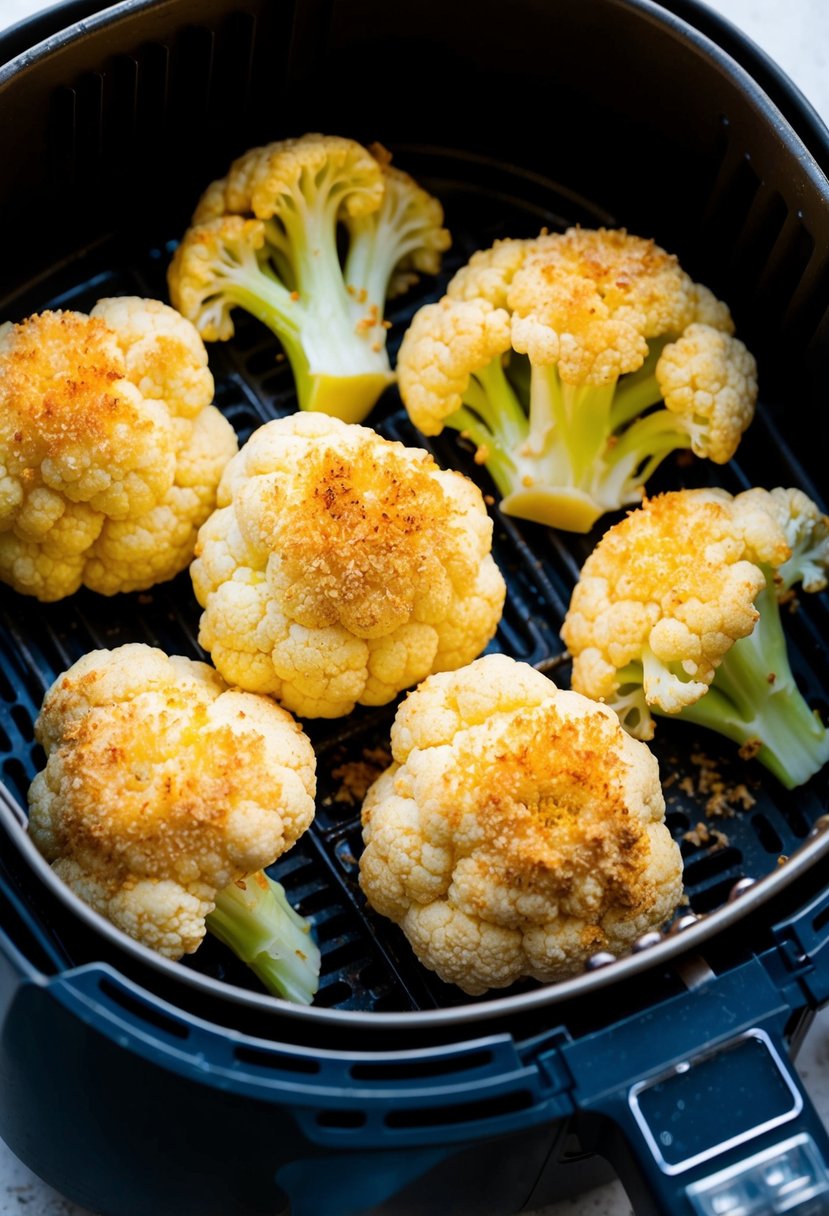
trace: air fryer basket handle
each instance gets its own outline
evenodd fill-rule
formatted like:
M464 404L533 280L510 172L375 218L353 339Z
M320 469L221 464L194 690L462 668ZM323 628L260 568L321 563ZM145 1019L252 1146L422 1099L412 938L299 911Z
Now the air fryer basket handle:
M829 1209L829 1136L794 1070L787 1045L793 1031L829 1000L829 891L824 891L790 919L777 924L770 932L775 945L743 964L716 976L701 960L694 986L662 1004L563 1045L560 1051L567 1069L582 1142L614 1163L639 1216L823 1216Z
M819 1216L829 1210L829 1137L792 1067L782 1040L762 1028L752 1028L694 1060L679 1062L659 1077L634 1086L607 1101L606 1119L597 1147L611 1160L625 1186L637 1216L775 1216L779 1213Z

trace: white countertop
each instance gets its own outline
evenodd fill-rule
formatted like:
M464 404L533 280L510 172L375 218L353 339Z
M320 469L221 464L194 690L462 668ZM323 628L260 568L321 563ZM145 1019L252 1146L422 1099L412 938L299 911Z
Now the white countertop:
M829 4L821 0L716 0L711 6L753 38L788 73L825 120L829 120ZM91 1216L87 1211L68 1202L40 1181L0 1143L0 1216ZM802 1049L798 1064L799 1071L822 1119L829 1125L829 1008L818 1015ZM533 1216L630 1216L631 1207L619 1183L611 1183L586 1195L549 1206ZM0 29L48 6L42 0L0 0ZM200 1216L194 1212L183 1216Z

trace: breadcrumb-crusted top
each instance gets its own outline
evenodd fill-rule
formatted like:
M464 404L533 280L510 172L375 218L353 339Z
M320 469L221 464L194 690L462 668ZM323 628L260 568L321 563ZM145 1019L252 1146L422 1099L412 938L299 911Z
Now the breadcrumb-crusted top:
M70 311L47 311L33 316L6 331L0 343L0 408L3 430L11 438L10 456L13 467L21 468L59 459L66 451L84 445L114 454L127 429L137 438L152 431L153 421L142 409L143 403L136 386L126 379L126 362L115 332L101 320Z
M562 630L563 639L574 656L573 687L590 696L610 698L618 687L618 670L651 654L656 660L651 673L646 665L644 685L647 700L672 713L703 696L722 658L735 641L750 634L759 615L753 601L767 582L761 564L777 568L791 554L784 531L769 509L769 495L759 498L751 492L733 498L723 490L700 489L671 492L651 498L606 533L585 563Z
M218 891L271 863L308 827L314 812L314 758L310 744L290 715L268 699L228 688L210 667L139 643L90 653L59 677L46 696L35 730L49 761L30 789L30 830L37 846L78 893L134 936L173 958L195 948L204 933L204 919Z
M512 279L508 300L513 316L513 338L516 349L528 355L534 364L556 363L563 382L601 384L641 366L648 352L647 339L665 335L677 335L694 320L697 302L696 286L674 257L653 242L618 230L573 228L536 244Z
M323 415L298 414L254 439L228 474L219 496L222 503L245 462L254 479L248 484L239 481L236 509L243 534L251 541L252 549L270 557L270 584L279 586L283 612L303 626L317 628L339 623L363 638L381 636L409 619L424 588L444 584L448 575L463 583L472 580L488 544L489 526L476 488L459 476L442 472L427 452L386 440L367 428L350 426ZM270 474L255 475L260 453L272 446L276 464Z
M168 305L156 300L126 296L100 299L89 315L71 311L48 311L0 328L0 579L43 600L56 600L73 593L82 584L104 594L147 588L178 573L190 560L197 530L212 507L221 470L238 447L233 429L212 404L214 387L204 346L193 325Z
M475 851L486 851L485 870L501 881L526 892L540 887L551 902L567 898L579 877L601 878L607 905L634 906L646 893L639 884L650 853L645 824L630 813L626 777L631 761L618 720L609 712L592 713L575 694L553 690L542 705L518 711L494 729L455 738L452 764L444 775L446 829L462 842L470 816L474 823Z
M201 530L191 574L197 598L204 608L199 639L224 675L240 686L270 693L301 716L341 716L357 703L381 705L434 670L457 667L478 656L493 635L504 603L505 585L490 553L492 526L479 488L458 472L441 470L424 450L389 441L369 429L309 410L272 421L256 431L226 469L218 493L219 508Z
M529 975L546 982L576 973L596 949L624 950L637 935L666 921L681 893L681 858L663 823L664 805L656 760L646 747L625 733L613 712L574 692L563 691L535 670L504 655L489 655L455 672L430 676L401 704L392 731L393 765L370 788L361 813L366 848L361 859L361 885L374 909L398 922L424 964L473 995Z
M289 612L303 604L295 619L311 616L315 625L340 621L364 638L391 629L401 616L408 618L420 579L444 577L441 557L444 536L451 527L456 507L435 477L437 468L431 458L382 441L334 447L311 452L286 495L277 484L267 487L279 503L284 497L284 505L267 537L267 546L280 555L283 576L292 584L286 602Z

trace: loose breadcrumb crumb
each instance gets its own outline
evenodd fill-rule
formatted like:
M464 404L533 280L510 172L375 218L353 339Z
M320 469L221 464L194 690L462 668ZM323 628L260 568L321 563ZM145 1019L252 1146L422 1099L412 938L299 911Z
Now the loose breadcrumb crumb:
M694 751L689 758L695 767L695 773L686 775L680 779L677 774L671 774L663 783L663 789L674 785L689 798L699 801L703 799L706 816L710 818L732 818L740 811L750 810L757 802L745 782L730 783L722 775L715 760L702 751Z
M682 840L697 847L710 847L712 852L727 847L730 843L729 837L724 833L716 829L711 828L703 822L698 822L694 828L683 834Z
M391 752L382 747L362 749L362 759L349 761L339 765L331 770L331 776L340 782L331 800L353 806L362 804L367 791L371 785L392 762Z

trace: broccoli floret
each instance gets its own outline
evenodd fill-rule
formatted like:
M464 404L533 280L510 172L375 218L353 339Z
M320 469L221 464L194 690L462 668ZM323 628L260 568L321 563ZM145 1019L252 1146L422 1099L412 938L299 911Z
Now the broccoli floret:
M720 490L683 491L657 496L606 533L585 564L561 633L573 656L573 688L612 706L630 733L645 740L654 734L653 712L712 729L738 743L743 757L759 759L787 789L802 785L829 761L829 732L804 699L792 674L778 602L797 582L814 591L825 588L829 553L829 522L801 490L752 490L734 497Z
M576 230L529 240L501 242L474 257L454 278L443 301L420 309L404 339L398 365L402 397L416 426L429 436L450 425L477 444L476 460L487 467L502 497L504 512L573 531L587 531L603 513L641 500L644 485L670 451L688 448L721 464L731 458L754 411L756 393L755 359L730 333L729 310L683 272L674 259L650 242L619 232Z
M208 187L169 268L171 300L207 340L227 339L234 333L231 311L240 306L268 326L279 338L293 371L300 408L331 413L349 422L361 422L393 377L386 347L385 301L417 279L417 271L436 273L449 240L440 203L405 174L390 166L388 153L377 144L370 151L350 139L309 135L251 150L233 164L227 178Z
M290 907L282 885L260 871L242 881L230 885L217 895L215 909L205 919L210 933L227 946L253 971L271 993L296 1003L311 1004L319 985L320 952L312 937L310 923Z

